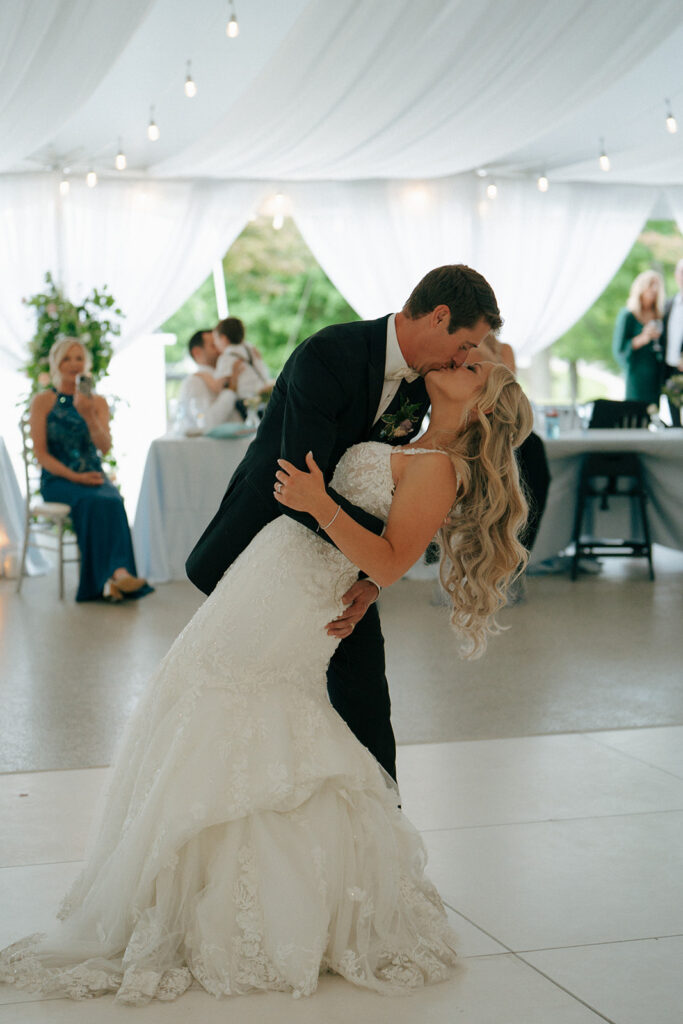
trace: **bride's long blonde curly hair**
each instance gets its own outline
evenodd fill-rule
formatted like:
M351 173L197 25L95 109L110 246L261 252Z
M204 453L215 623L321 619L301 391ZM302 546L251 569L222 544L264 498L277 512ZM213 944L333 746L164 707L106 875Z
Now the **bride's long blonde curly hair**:
M519 477L514 450L530 433L534 421L530 403L510 370L502 365L495 365L469 413L470 424L450 441L438 446L451 457L459 477L458 498L438 534L442 552L440 570L441 582L453 603L452 624L465 637L461 652L465 658L477 658L485 651L489 636L501 631L494 614L506 603L506 590L525 567L529 555L518 539L527 521L528 508Z

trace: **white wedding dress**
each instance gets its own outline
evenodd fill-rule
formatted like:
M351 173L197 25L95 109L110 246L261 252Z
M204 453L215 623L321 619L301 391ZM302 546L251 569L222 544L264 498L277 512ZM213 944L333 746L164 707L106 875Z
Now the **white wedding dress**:
M84 870L64 902L54 933L18 941L0 954L0 980L45 993L82 998L114 991L119 1001L140 1006L153 998L174 999L195 980L216 996L275 989L305 996L315 991L320 973L333 970L357 985L392 994L446 978L454 965L453 940L439 896L424 875L425 852L420 838L399 809L395 786L328 703L325 671L336 644L323 627L342 611L341 597L357 577L357 569L340 551L285 515L265 527L232 566L172 646L148 686L124 734L107 792L102 798ZM352 447L338 463L332 485L352 501L386 520L393 488L390 445L368 442Z

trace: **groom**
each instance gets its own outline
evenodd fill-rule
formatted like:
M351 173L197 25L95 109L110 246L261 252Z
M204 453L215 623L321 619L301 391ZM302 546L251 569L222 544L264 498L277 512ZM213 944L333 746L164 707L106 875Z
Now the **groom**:
M404 444L416 434L429 405L423 377L431 370L460 365L489 332L498 330L502 323L493 290L481 275L464 265L449 265L430 271L415 288L401 312L375 320L326 327L302 343L289 358L278 378L258 432L230 482L219 509L185 563L188 577L203 593L210 594L232 562L267 523L284 513L316 532L319 524L309 515L283 507L272 498L278 457L305 469L305 453L312 450L334 500L361 525L380 535L384 523L331 489L328 485L340 456L354 444L371 439ZM395 742L390 721L390 698L385 676L384 643L375 601L380 589L368 579L359 579L344 596L345 612L327 627L329 635L341 638L328 670L328 692L332 705L389 774L395 778Z

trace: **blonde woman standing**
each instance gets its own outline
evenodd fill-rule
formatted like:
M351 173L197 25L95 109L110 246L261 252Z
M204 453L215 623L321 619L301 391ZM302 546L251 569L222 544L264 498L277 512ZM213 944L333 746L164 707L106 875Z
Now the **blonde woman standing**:
M124 597L139 597L152 592L145 580L137 577L131 537L123 501L119 492L104 474L99 453L107 454L111 446L108 405L104 397L92 393L91 358L85 346L76 338L64 338L55 342L50 349L49 362L53 387L36 395L31 405L30 422L34 453L42 468L41 493L45 501L69 504L81 556L81 571L76 600L80 602L104 598L110 601L121 601Z
M663 328L662 319L665 301L665 290L662 276L656 271L650 270L641 273L633 280L626 306L618 314L613 337L613 352L616 360L625 372L626 380L625 399L659 405L662 375L663 355L660 339Z

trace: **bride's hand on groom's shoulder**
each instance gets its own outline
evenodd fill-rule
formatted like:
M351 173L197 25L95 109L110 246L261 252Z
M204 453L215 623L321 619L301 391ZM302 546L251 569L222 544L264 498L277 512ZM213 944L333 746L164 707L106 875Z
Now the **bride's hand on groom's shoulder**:
M313 455L310 451L306 456L307 470L300 470L285 459L277 459L279 468L275 474L274 497L280 504L297 511L307 512L320 521L324 520L330 508L334 511L336 505L327 493L323 475L316 463Z

